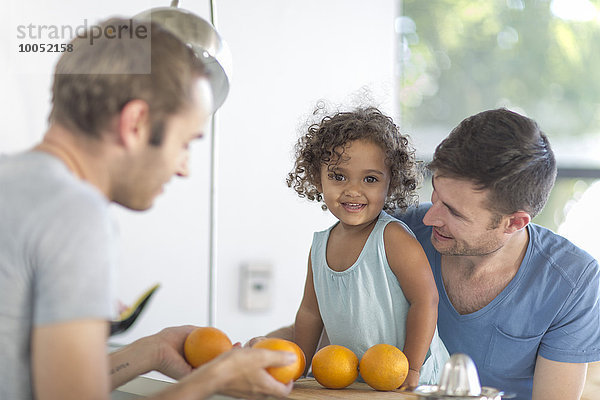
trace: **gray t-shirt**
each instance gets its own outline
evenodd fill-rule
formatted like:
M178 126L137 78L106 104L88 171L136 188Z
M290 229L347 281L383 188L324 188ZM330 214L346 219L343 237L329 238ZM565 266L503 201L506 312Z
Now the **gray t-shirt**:
M110 320L113 310L113 275L116 262L115 227L109 215L109 202L95 187L76 178L58 158L40 152L27 152L0 158L0 399L20 400L33 398L31 375L31 332L36 326L80 319L98 318Z

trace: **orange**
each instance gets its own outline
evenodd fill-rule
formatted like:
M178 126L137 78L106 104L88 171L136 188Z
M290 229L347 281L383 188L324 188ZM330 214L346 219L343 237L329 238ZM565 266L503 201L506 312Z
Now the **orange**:
M322 386L332 389L341 389L353 383L358 376L358 359L354 352L344 346L336 345L329 345L317 351L312 360L312 371L315 378Z
M293 353L297 356L296 361L288 365L277 367L270 367L266 369L275 379L285 384L297 379L303 374L306 365L306 361L304 353L296 343L287 340L276 338L268 338L254 344L252 348L260 348L279 351L285 351Z
M404 353L396 347L388 344L377 344L368 349L364 354L361 359L359 367L361 376L368 385L377 390L384 391L394 390L400 387L406 378L408 373L409 365L408 361Z
M209 327L199 327L192 331L187 337L184 343L184 355L189 364L195 368L213 359L222 353L232 349L232 343L226 334L217 328Z

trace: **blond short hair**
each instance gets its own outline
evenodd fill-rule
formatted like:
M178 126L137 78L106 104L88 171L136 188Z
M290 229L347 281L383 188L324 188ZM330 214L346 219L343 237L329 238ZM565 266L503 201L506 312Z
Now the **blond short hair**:
M118 38L113 35L97 38L92 42L89 35L81 35L72 41L72 51L63 53L56 66L52 90L52 108L49 118L49 123L59 123L76 132L98 138L110 121L130 100L141 99L148 103L152 130L151 143L157 145L161 144L165 119L181 110L191 102L193 81L207 73L201 61L196 57L191 49L171 33L154 23L145 23L147 37L142 36L136 40ZM112 26L133 25L138 26L142 24L131 20L114 18L98 24L97 28L113 33Z

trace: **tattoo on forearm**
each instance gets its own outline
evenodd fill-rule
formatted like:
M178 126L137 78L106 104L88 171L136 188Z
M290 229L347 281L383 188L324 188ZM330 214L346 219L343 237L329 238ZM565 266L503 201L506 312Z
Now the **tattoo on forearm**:
M112 375L128 367L129 367L129 363L127 362L124 363L119 365L113 368L111 368L110 374Z

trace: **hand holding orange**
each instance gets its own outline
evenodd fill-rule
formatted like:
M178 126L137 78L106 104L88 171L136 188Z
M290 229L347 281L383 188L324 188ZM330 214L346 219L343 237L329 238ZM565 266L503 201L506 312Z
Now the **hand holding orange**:
M306 364L306 359L304 353L296 343L287 340L276 338L267 338L254 344L252 347L280 351L286 351L296 354L296 361L288 365L277 367L271 367L266 369L275 379L282 383L286 384L299 378L303 374Z

